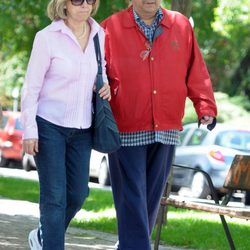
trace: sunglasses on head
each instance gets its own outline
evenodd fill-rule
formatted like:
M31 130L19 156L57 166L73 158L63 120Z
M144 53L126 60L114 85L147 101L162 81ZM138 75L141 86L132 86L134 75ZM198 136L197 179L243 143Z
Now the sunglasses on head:
M85 0L71 0L72 5L77 6L78 6L82 5L85 1ZM96 2L96 0L86 0L87 3L87 4L92 5L94 5Z

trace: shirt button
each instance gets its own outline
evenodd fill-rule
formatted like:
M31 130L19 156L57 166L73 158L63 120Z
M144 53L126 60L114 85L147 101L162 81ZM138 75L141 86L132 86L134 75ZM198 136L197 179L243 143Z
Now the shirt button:
M158 124L155 124L155 128L158 128Z
M154 89L153 94L157 94L157 91L155 90Z
M150 61L154 61L154 57L149 58L152 60Z

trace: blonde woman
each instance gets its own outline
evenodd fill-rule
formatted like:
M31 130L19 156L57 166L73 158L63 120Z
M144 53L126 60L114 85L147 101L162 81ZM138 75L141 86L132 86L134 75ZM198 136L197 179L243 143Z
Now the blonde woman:
M52 0L48 6L48 15L53 22L36 34L23 88L21 104L22 114L22 124L24 129L23 146L25 152L34 156L38 170L40 187L40 220L39 227L31 231L29 235L29 244L31 249L58 250L64 250L65 232L71 220L81 208L88 194L89 166L90 153L92 145L91 126L92 117L91 106L94 84L97 72L97 66L93 38L98 32L102 53L104 49L104 32L97 22L90 16L96 13L100 0ZM110 100L110 87L106 83L99 93L102 98ZM103 75L106 80L105 69Z

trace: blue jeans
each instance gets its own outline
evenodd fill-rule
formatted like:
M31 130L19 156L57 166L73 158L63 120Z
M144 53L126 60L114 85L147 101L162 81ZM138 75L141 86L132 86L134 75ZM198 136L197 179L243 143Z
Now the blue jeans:
M109 155L109 163L113 195L116 209L118 225L119 244L117 249L122 250L151 250L150 237L156 219L161 197L166 183L167 178L172 162L175 146L171 145L164 145L160 143L155 143L150 145L140 146L122 147L116 152Z
M39 137L39 152L35 157L39 177L40 189L40 233L44 250L63 250L64 246L65 232L71 220L81 208L89 192L88 184L89 178L89 163L92 144L91 128L87 129L79 129L62 127L49 122L37 116L37 121Z

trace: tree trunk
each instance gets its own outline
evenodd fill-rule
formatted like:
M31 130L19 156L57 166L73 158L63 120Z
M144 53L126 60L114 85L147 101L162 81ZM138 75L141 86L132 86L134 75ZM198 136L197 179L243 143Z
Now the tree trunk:
M177 11L181 13L189 18L191 14L192 4L192 0L172 0L171 7L171 9Z
M242 91L246 97L250 100L250 86L249 82L250 76L250 47L242 59L239 66L232 77L230 88L228 91L228 92L230 96L234 96L237 92L239 95Z

